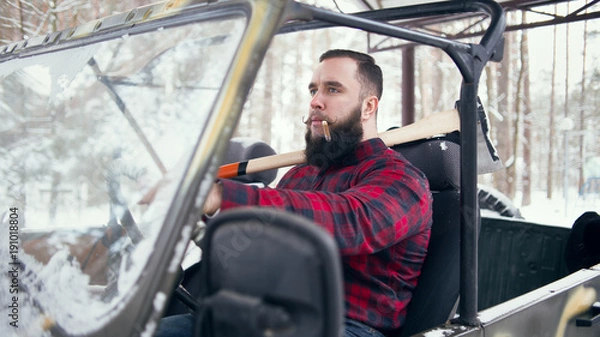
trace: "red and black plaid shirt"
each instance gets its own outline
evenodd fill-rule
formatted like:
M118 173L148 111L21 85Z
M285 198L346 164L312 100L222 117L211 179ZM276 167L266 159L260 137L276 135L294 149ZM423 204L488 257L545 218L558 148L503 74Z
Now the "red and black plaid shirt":
M399 154L385 145L379 138L362 142L354 153L346 158L344 167L332 167L323 172L314 166L300 165L289 170L280 181L276 189L245 185L223 179L223 201L220 209L249 205L275 207L306 216L329 231L334 237L342 255L346 309L346 316L382 330L396 329L404 322L406 307L411 298L427 249L431 229L432 200L427 180L421 172L410 164Z

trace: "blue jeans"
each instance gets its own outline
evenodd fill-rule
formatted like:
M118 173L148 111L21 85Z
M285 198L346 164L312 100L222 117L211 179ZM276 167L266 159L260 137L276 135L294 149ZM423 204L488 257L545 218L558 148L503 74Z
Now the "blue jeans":
M155 337L193 337L194 317L190 314L179 315L169 316L162 319L156 332ZM354 320L346 319L344 325L344 337L385 337L382 333L364 324Z
M375 329L369 326L357 321L345 318L344 327L344 337L386 337L382 333Z
M154 336L157 337L192 337L194 332L194 316L191 314L179 314L165 317L160 320L158 328Z

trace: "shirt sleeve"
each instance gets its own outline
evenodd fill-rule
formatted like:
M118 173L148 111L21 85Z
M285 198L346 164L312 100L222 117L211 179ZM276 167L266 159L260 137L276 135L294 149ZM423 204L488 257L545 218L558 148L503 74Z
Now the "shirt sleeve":
M221 206L223 210L234 207L252 205L277 208L305 216L324 228L334 236L342 255L358 255L375 253L411 236L428 229L431 225L431 196L427 182L420 172L403 162L381 168L373 167L361 173L357 183L342 192L337 193L321 191L301 191L283 188L258 188L254 186L248 186L229 180L223 180L223 201Z

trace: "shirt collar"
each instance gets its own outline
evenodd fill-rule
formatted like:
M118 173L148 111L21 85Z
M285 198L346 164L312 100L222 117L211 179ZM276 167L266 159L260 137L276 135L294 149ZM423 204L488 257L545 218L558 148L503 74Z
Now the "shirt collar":
M344 165L354 165L376 154L386 150L387 147L381 138L372 138L359 143L355 151L349 154L344 160Z

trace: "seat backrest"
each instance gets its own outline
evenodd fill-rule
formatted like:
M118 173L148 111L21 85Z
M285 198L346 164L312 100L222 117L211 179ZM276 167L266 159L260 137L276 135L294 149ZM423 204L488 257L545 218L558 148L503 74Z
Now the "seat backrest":
M223 160L225 164L237 162L244 162L253 159L268 156L275 155L276 151L269 145L263 141L258 139L243 137L238 137L230 139L230 140L228 149ZM262 183L265 187L275 180L277 175L278 169L272 169L231 178L244 183Z
M196 336L242 336L246 337L271 335L276 336L321 337L340 336L344 311L341 264L338 250L333 238L322 229L304 217L269 208L246 207L224 211L211 220L204 237L203 246L203 260L201 270L201 292L198 303L201 309L197 311Z
M598 245L598 239L600 236L600 216L597 212L591 211L587 211L577 218L572 227L565 248L565 261L569 272L572 273L584 268L589 268L600 263L600 245Z
M411 301L408 306L406 319L399 333L400 337L410 336L446 322L454 315L459 296L460 244L460 195L459 191L460 177L460 146L455 133L445 137L423 140L393 147L409 161L423 172L428 179L433 196L433 221L428 251Z

